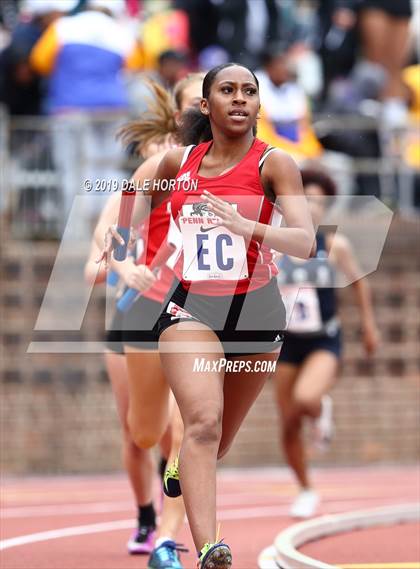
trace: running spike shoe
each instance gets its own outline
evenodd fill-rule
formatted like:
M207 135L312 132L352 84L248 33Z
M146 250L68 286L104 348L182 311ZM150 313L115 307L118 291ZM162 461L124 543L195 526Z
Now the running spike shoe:
M206 543L200 553L197 569L230 569L232 564L232 555L229 546L221 541L217 543Z
M127 549L130 554L150 554L153 550L154 546L155 534L155 527L151 526L141 526L136 530L135 530L127 544Z
M179 557L178 552L185 552L189 551L180 544L178 544L171 540L167 540L158 547L153 550L149 559L147 567L149 569L183 569Z

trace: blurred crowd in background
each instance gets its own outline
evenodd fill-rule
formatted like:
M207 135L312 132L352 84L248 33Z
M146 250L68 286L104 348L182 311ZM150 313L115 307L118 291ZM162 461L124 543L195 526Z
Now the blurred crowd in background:
M61 173L61 207L68 211L82 174L76 165L87 164L82 177L101 178L124 176L122 148L114 139L117 125L147 110L149 92L144 80L147 76L169 89L190 71L204 70L228 61L240 62L256 71L261 86L262 115L258 125L258 137L292 154L297 160L320 159L342 172L340 187L343 193L378 196L390 205L412 213L420 206L420 0L5 0L0 1L0 104L9 120L9 132L0 136L1 152L10 157L9 176L20 169L38 171L53 169ZM54 202L44 182L43 216L54 215ZM36 186L14 180L19 187L17 202L27 199ZM18 117L30 117L33 122L13 122ZM40 121L49 119L48 130Z

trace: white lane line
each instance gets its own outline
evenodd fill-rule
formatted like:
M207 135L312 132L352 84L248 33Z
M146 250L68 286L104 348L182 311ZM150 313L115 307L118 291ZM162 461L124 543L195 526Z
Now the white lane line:
M32 506L23 506L4 508L0 509L0 519L20 518L50 516L54 517L64 515L81 515L85 514L134 511L136 508L133 502L125 501L127 502L97 502L73 504L40 505ZM228 494L219 496L217 506L220 507L244 505L244 495L240 494ZM267 503L272 504L273 500L272 496L268 495L256 496L253 500L254 505L264 505Z
M66 537L90 534L132 528L133 526L133 519L128 520L122 520L110 522L69 527L56 530L47 531L20 536L13 538L0 541L0 551L11 548L23 545Z
M70 504L39 506L29 506L4 508L0 511L0 519L20 518L58 516L65 515L79 515L97 513L124 512L135 509L134 502L102 502L98 503Z
M23 545L67 537L114 531L125 529L132 529L135 522L133 519L127 519L108 522L75 526L25 535L7 539L0 541L0 551ZM218 511L218 520L223 521L256 518L267 518L284 516L288 516L288 507L284 506L269 506L265 507L243 508ZM355 503L351 507L361 507L365 502Z
M23 545L67 537L120 530L133 528L133 519L101 523L70 527L20 536L0 541L0 551ZM266 517L275 517L287 515L287 507L261 507L245 509L238 509L226 510L218 512L218 520L229 520L244 519Z

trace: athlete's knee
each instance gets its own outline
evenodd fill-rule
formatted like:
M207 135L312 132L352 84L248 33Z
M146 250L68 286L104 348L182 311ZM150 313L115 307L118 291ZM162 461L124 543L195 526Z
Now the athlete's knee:
M191 414L187 424L185 426L185 438L190 439L199 444L205 445L208 444L219 444L221 438L222 426L222 412L216 409L204 409Z
M138 448L143 449L149 449L155 446L159 441L161 437L161 433L159 433L154 429L135 423L129 419L129 425L131 440Z
M319 398L311 394L301 393L297 392L295 395L293 400L293 404L297 411L301 414L307 414L312 415L318 411L320 404Z
M150 449L154 447L159 441L159 437L154 436L152 433L146 433L141 431L139 432L134 432L132 436L135 445L140 449Z

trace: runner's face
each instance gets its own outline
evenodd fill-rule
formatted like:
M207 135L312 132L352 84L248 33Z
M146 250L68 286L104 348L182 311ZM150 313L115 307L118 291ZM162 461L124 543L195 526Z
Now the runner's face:
M221 70L217 75L211 87L209 98L202 100L201 110L210 116L213 132L215 128L231 136L239 136L251 131L255 124L259 109L260 103L258 88L252 73L246 68L239 66L233 66Z
M310 184L306 186L305 185L304 190L305 194L308 199L309 206L311 214L313 220L315 225L318 225L321 221L324 215L328 202L328 198L321 187L315 184Z
M202 80L197 80L190 84L185 87L182 92L181 101L181 106L180 111L181 113L190 108L199 108L202 97Z

